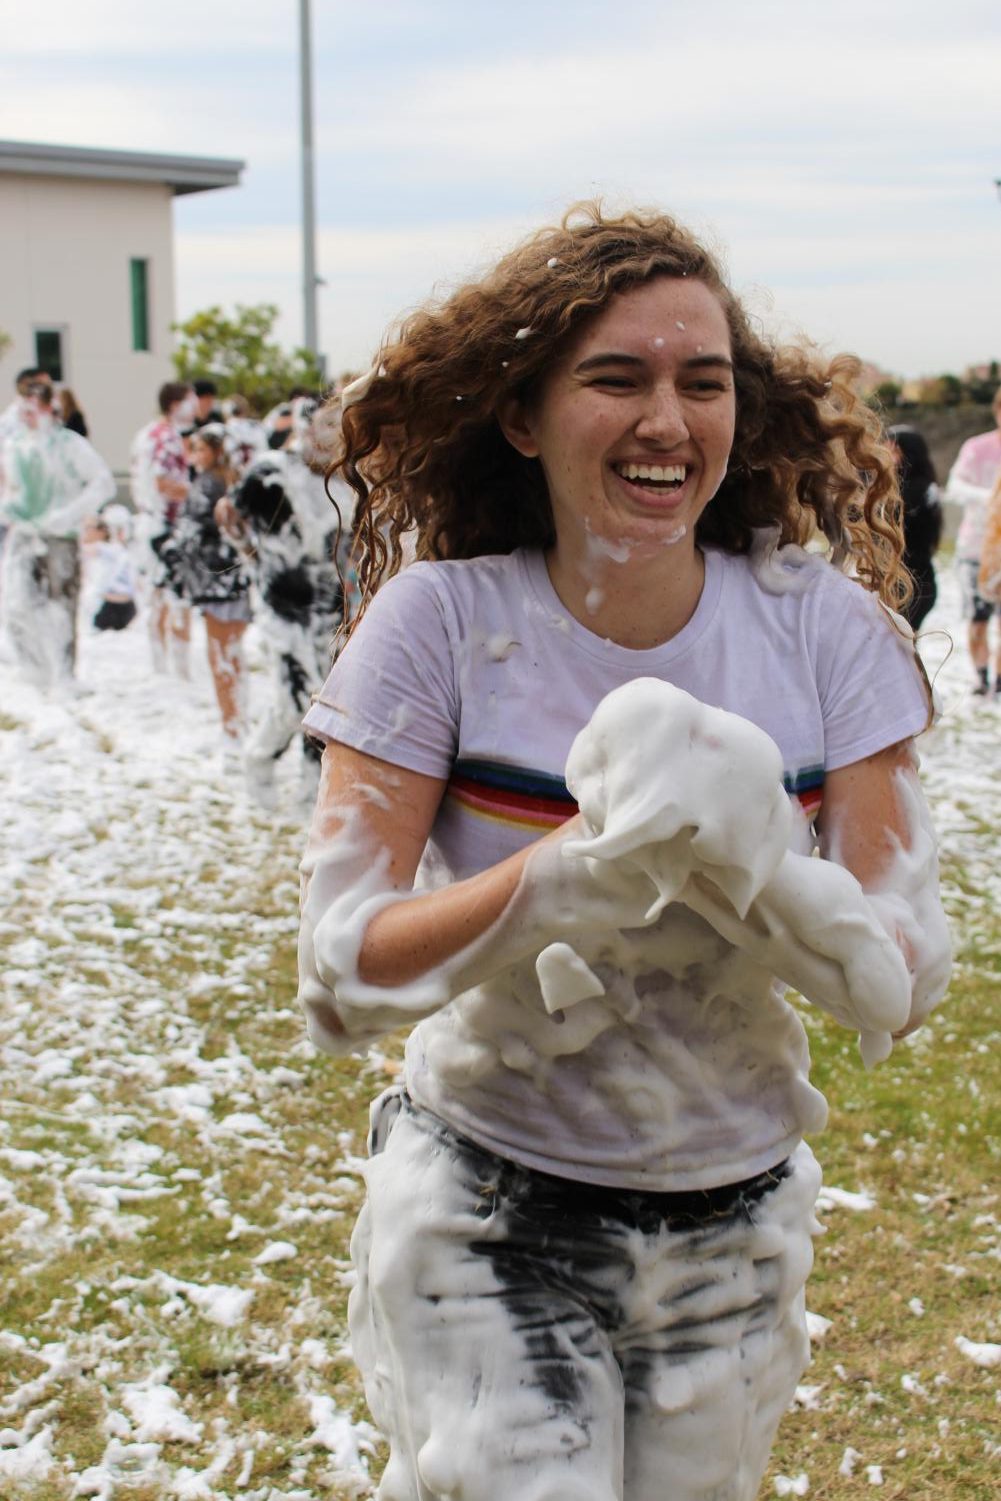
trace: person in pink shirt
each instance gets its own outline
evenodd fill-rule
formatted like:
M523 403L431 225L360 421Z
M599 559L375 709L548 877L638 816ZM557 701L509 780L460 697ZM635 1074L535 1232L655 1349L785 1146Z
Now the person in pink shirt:
M1001 473L1001 390L1000 386L993 398L995 429L971 438L962 445L949 476L946 493L948 498L963 506L963 514L957 538L956 553L963 593L964 615L968 622L968 640L970 655L978 677L973 692L982 696L991 691L988 623L999 607L979 595L977 581L985 530L987 501ZM995 651L994 695L1001 698L1001 642L999 638Z

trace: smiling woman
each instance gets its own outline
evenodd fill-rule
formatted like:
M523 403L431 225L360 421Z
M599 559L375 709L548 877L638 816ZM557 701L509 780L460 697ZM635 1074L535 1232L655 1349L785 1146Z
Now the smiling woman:
M808 1353L803 1306L819 1171L803 1136L822 1125L826 1104L809 1082L806 1033L778 978L860 1034L864 1060L875 1062L942 997L950 955L937 895L935 849L908 745L929 717L911 640L880 605L903 588L893 471L873 417L851 393L852 365L762 343L706 251L669 217L582 209L512 253L484 279L410 319L345 398L343 471L358 492L363 610L305 725L326 743L319 799L304 863L299 992L313 1040L333 1052L355 1051L396 1026L410 1025L404 1085L374 1103L367 1203L353 1238L352 1344L373 1413L391 1442L381 1501L751 1501ZM402 542L412 532L420 561L400 570ZM816 533L827 540L827 559L799 546Z
M729 331L719 299L701 281L660 277L620 293L575 335L529 399L512 392L499 405L500 428L517 452L540 461L558 540L550 559L550 578L564 603L597 632L632 646L652 646L676 633L691 615L703 582L695 542L697 522L724 480L734 434L735 406ZM586 605L592 571L587 558L596 538L631 551L631 569L605 569L601 604ZM648 578L650 607L638 635L621 616L631 593ZM668 562L663 551L665 543L676 547Z

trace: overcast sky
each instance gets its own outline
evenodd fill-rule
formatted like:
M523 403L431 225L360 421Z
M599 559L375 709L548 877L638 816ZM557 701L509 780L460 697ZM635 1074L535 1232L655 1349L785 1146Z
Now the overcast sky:
M849 348L901 374L937 373L1001 355L1001 202L992 183L1001 175L1001 9L995 0L435 0L313 0L314 76L321 341L333 371L368 365L386 324L433 292L456 281L580 197L662 206L708 235L726 257L735 286L773 327L805 331L827 348ZM241 188L184 197L176 202L178 316L215 303L274 301L281 306L280 336L290 344L302 337L297 0L175 0L157 7L128 0L48 0L40 6L0 0L0 138L241 158L248 163Z

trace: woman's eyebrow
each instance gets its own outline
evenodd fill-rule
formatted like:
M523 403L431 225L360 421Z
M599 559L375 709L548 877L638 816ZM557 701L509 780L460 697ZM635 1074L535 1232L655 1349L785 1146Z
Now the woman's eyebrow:
M721 354L701 354L693 357L683 362L685 368L722 367L732 372L733 364L731 359Z
M620 352L602 352L589 357L579 363L575 368L574 373L583 373L603 365L611 364L624 365L635 367L643 365L645 361L640 357Z
M608 351L593 355L580 362L574 369L574 374L585 373L601 366L614 365L637 367L645 364L644 358L622 352ZM694 356L683 362L684 368L694 368L717 367L732 371L733 367L732 361L726 355L709 353Z

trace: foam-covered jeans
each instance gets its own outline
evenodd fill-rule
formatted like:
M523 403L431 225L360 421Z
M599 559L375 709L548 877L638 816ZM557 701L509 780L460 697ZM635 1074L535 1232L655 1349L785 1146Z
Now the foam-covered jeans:
M749 1501L756 1495L780 1418L809 1359L803 1287L810 1268L820 1170L805 1143L771 1174L709 1193L655 1194L596 1187L534 1172L484 1151L396 1092L375 1104L367 1196L351 1245L358 1276L348 1305L352 1344L374 1418L392 1446L378 1501Z

